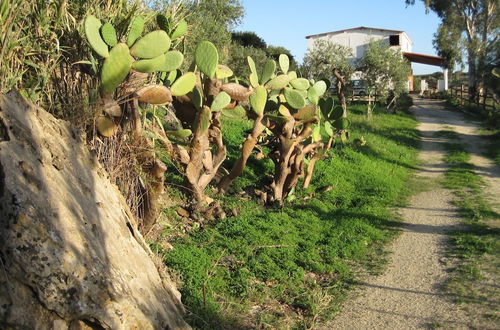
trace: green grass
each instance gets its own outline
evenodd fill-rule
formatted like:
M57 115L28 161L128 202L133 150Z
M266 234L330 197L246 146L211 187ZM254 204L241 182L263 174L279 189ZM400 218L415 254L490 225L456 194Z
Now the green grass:
M463 230L456 231L451 236L452 241L451 254L461 260L454 271L451 279L446 285L447 291L454 296L456 301L460 303L480 304L482 310L494 316L496 307L489 306L499 297L495 297L495 290L487 285L482 285L489 279L495 281L499 279L500 229L487 226L486 221L500 219L500 215L493 210L483 195L485 184L479 175L474 172L474 166L469 162L470 156L461 144L450 143L446 145L447 153L444 160L449 166L443 183L445 187L452 189L457 198L454 203L458 206L466 226ZM454 141L458 141L458 135L454 132L448 130L440 133Z
M394 236L397 218L389 209L403 203L410 192L407 184L417 161L418 136L415 121L409 114L402 112L396 115L376 112L371 120L366 120L364 105L351 108L352 139L362 136L369 142L358 150L349 145L335 147L328 158L318 163L311 187L305 191L297 191L296 200L280 208L267 208L252 199L246 201L239 198L239 192L262 188L270 179L262 174L272 174L273 165L269 160L262 162L251 158L244 175L235 182L234 192L221 200L225 209L238 209L238 216L199 226L190 226L188 234L174 233L170 230L168 234L177 237L172 242L174 249L165 253L165 261L169 268L180 275L182 281L181 294L189 312L188 320L195 328L212 329L261 328L306 328L331 316L345 291L355 279L352 273L362 265L376 269L381 253L381 246ZM229 152L228 168L237 155L241 138L249 128L249 122L225 122L224 132ZM170 216L176 217L172 210L167 210ZM332 187L323 194L324 187Z

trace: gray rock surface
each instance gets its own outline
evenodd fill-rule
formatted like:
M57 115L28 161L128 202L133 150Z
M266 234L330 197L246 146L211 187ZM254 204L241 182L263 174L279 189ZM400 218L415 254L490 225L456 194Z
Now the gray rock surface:
M67 122L56 119L44 110L28 104L17 92L0 95L0 329L79 329L94 328L117 329L171 329L190 328L182 319L183 310L179 294L168 277L155 266L149 248L135 226L134 219L117 188L109 182L106 173L86 147L82 135Z

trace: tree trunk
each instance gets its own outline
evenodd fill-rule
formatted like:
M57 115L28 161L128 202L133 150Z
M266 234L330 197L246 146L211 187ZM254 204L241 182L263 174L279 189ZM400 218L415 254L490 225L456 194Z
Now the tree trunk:
M476 57L473 50L468 50L468 60L469 74L468 81L469 79L468 86L469 100L471 103L475 103L477 98L477 70Z
M343 114L342 117L346 118L347 116L347 107L346 98L345 96L347 84L344 76L341 75L338 71L334 70L334 74L338 81L337 82L337 91L339 99L340 102L343 110Z

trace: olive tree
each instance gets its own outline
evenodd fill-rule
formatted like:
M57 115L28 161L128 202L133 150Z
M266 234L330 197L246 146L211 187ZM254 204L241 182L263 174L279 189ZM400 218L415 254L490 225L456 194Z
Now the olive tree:
M366 83L369 95L368 110L368 115L371 115L371 100L373 95L380 95L386 98L389 92L393 93L393 97L392 101L395 101L402 93L406 91L406 87L408 76L410 72L410 66L399 50L392 49L382 40L372 41L368 44L363 56L359 61L358 65L361 69L363 78Z
M332 76L336 78L336 87L339 99L343 109L343 117L347 117L347 108L345 95L350 78L355 69L351 60L349 59L353 56L351 48L333 42L329 40L319 39L314 42L312 49L307 52L304 58L304 69L308 74L310 78L318 79L331 78Z

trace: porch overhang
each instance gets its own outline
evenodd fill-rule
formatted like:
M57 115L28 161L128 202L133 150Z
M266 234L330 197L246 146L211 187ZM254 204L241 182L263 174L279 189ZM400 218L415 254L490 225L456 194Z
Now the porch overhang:
M442 67L444 62L444 58L439 56L428 55L415 53L405 52L403 52L403 56L405 56L410 62L426 64L431 65L438 66Z

